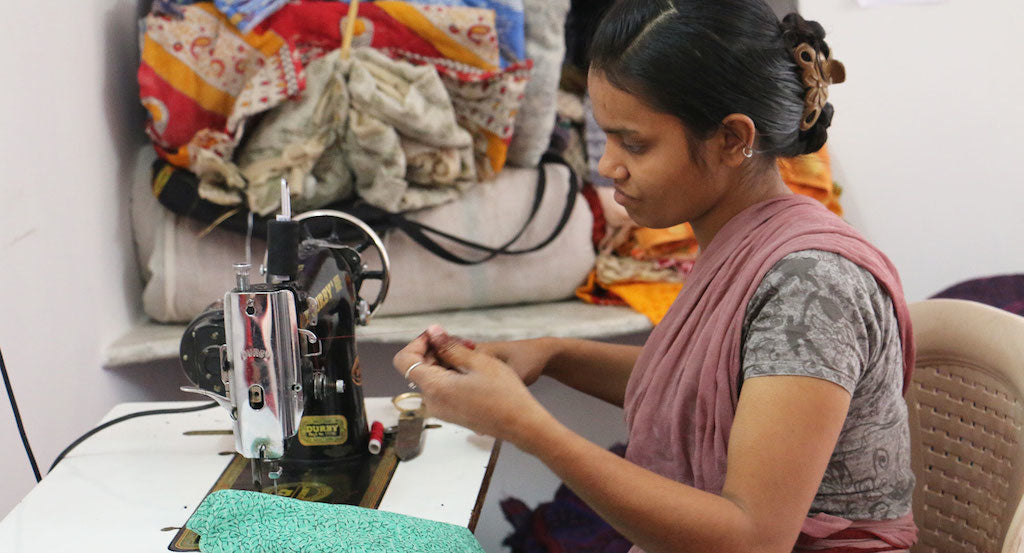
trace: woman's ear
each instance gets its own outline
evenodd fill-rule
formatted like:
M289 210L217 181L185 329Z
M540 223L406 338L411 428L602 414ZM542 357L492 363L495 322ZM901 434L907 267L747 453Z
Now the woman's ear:
M729 167L738 167L751 157L756 136L756 128L751 118L743 114L733 113L724 118L717 137L720 147L719 153L721 163Z

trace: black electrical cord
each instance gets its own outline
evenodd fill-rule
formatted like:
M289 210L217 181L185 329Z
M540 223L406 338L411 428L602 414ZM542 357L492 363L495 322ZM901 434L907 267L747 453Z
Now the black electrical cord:
M86 439L100 431L115 424L134 418L144 416L162 414L166 414L185 413L199 411L211 408L218 405L216 401L194 407L171 409L161 409L137 412L122 416L102 424L94 428L81 436L73 442L58 455L49 469L48 473L73 449Z
M42 478L35 458L29 443L23 424L6 368L1 351L0 352L0 372L3 378L7 394L9 398L19 433L32 468L36 481L40 482Z
M211 408L219 404L215 401L207 404L185 408L152 410L132 413L104 423L94 428L74 441L58 455L49 469L48 473L73 449L86 439L98 432L117 423L137 417L150 415L183 413L199 411ZM0 370L23 444L31 465L37 482L41 481L42 477L39 471L38 466L27 437L2 355L0 351Z

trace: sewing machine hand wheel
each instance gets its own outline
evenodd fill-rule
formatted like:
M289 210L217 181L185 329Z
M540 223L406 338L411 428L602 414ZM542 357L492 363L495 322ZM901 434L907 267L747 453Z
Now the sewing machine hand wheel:
M294 216L293 220L303 223L315 219L329 218L333 221L330 230L330 237L339 244L347 241L341 237L346 233L340 233L337 223L341 222L360 231L362 235L358 244L351 246L357 253L361 254L372 245L376 248L381 270L365 271L361 273L361 280L380 280L380 288L377 295L373 302L369 303L365 314L359 314L364 325L378 310L387 294L390 280L390 261L381 239L376 232L363 221L349 214L335 210L312 210ZM303 235L308 238L313 237L307 224L303 224Z

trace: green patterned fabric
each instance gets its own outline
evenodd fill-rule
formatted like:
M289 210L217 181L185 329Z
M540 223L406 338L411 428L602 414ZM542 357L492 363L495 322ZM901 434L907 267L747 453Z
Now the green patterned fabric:
M263 493L235 490L222 490L209 494L185 526L200 536L200 551L210 553L480 553L484 551L468 528L387 512L346 505L336 505L310 502Z

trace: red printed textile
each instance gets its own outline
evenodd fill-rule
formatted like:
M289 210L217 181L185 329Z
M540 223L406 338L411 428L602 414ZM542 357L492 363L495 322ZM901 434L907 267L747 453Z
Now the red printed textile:
M303 64L340 47L349 6L345 3L300 1L285 5L249 33L242 33L209 1L181 7L180 19L152 13L146 17L139 74L140 99L151 115L146 129L162 158L185 168L196 158L196 150L207 150L228 159L240 139L244 120L299 94L304 89ZM490 78L504 81L498 88L517 101L492 102L502 114L482 128L480 146L493 167L503 167L505 148L498 144L511 136L511 121L525 86L529 64L510 67L503 73L498 71L499 59L494 11L460 6L435 6L405 2L385 1L361 4L352 47L366 46L403 52L451 72L453 67L461 82L479 82ZM468 121L473 120L468 111L464 114Z
M152 14L144 19L145 32L142 38L142 59L138 74L141 103L148 109L150 117L146 129L161 156L179 166L186 166L189 158L188 145L201 130L209 130L237 138L241 122L247 117L270 108L299 93L303 89L302 68L294 51L281 37L272 32L260 31L242 34L209 2L182 7L181 19Z

